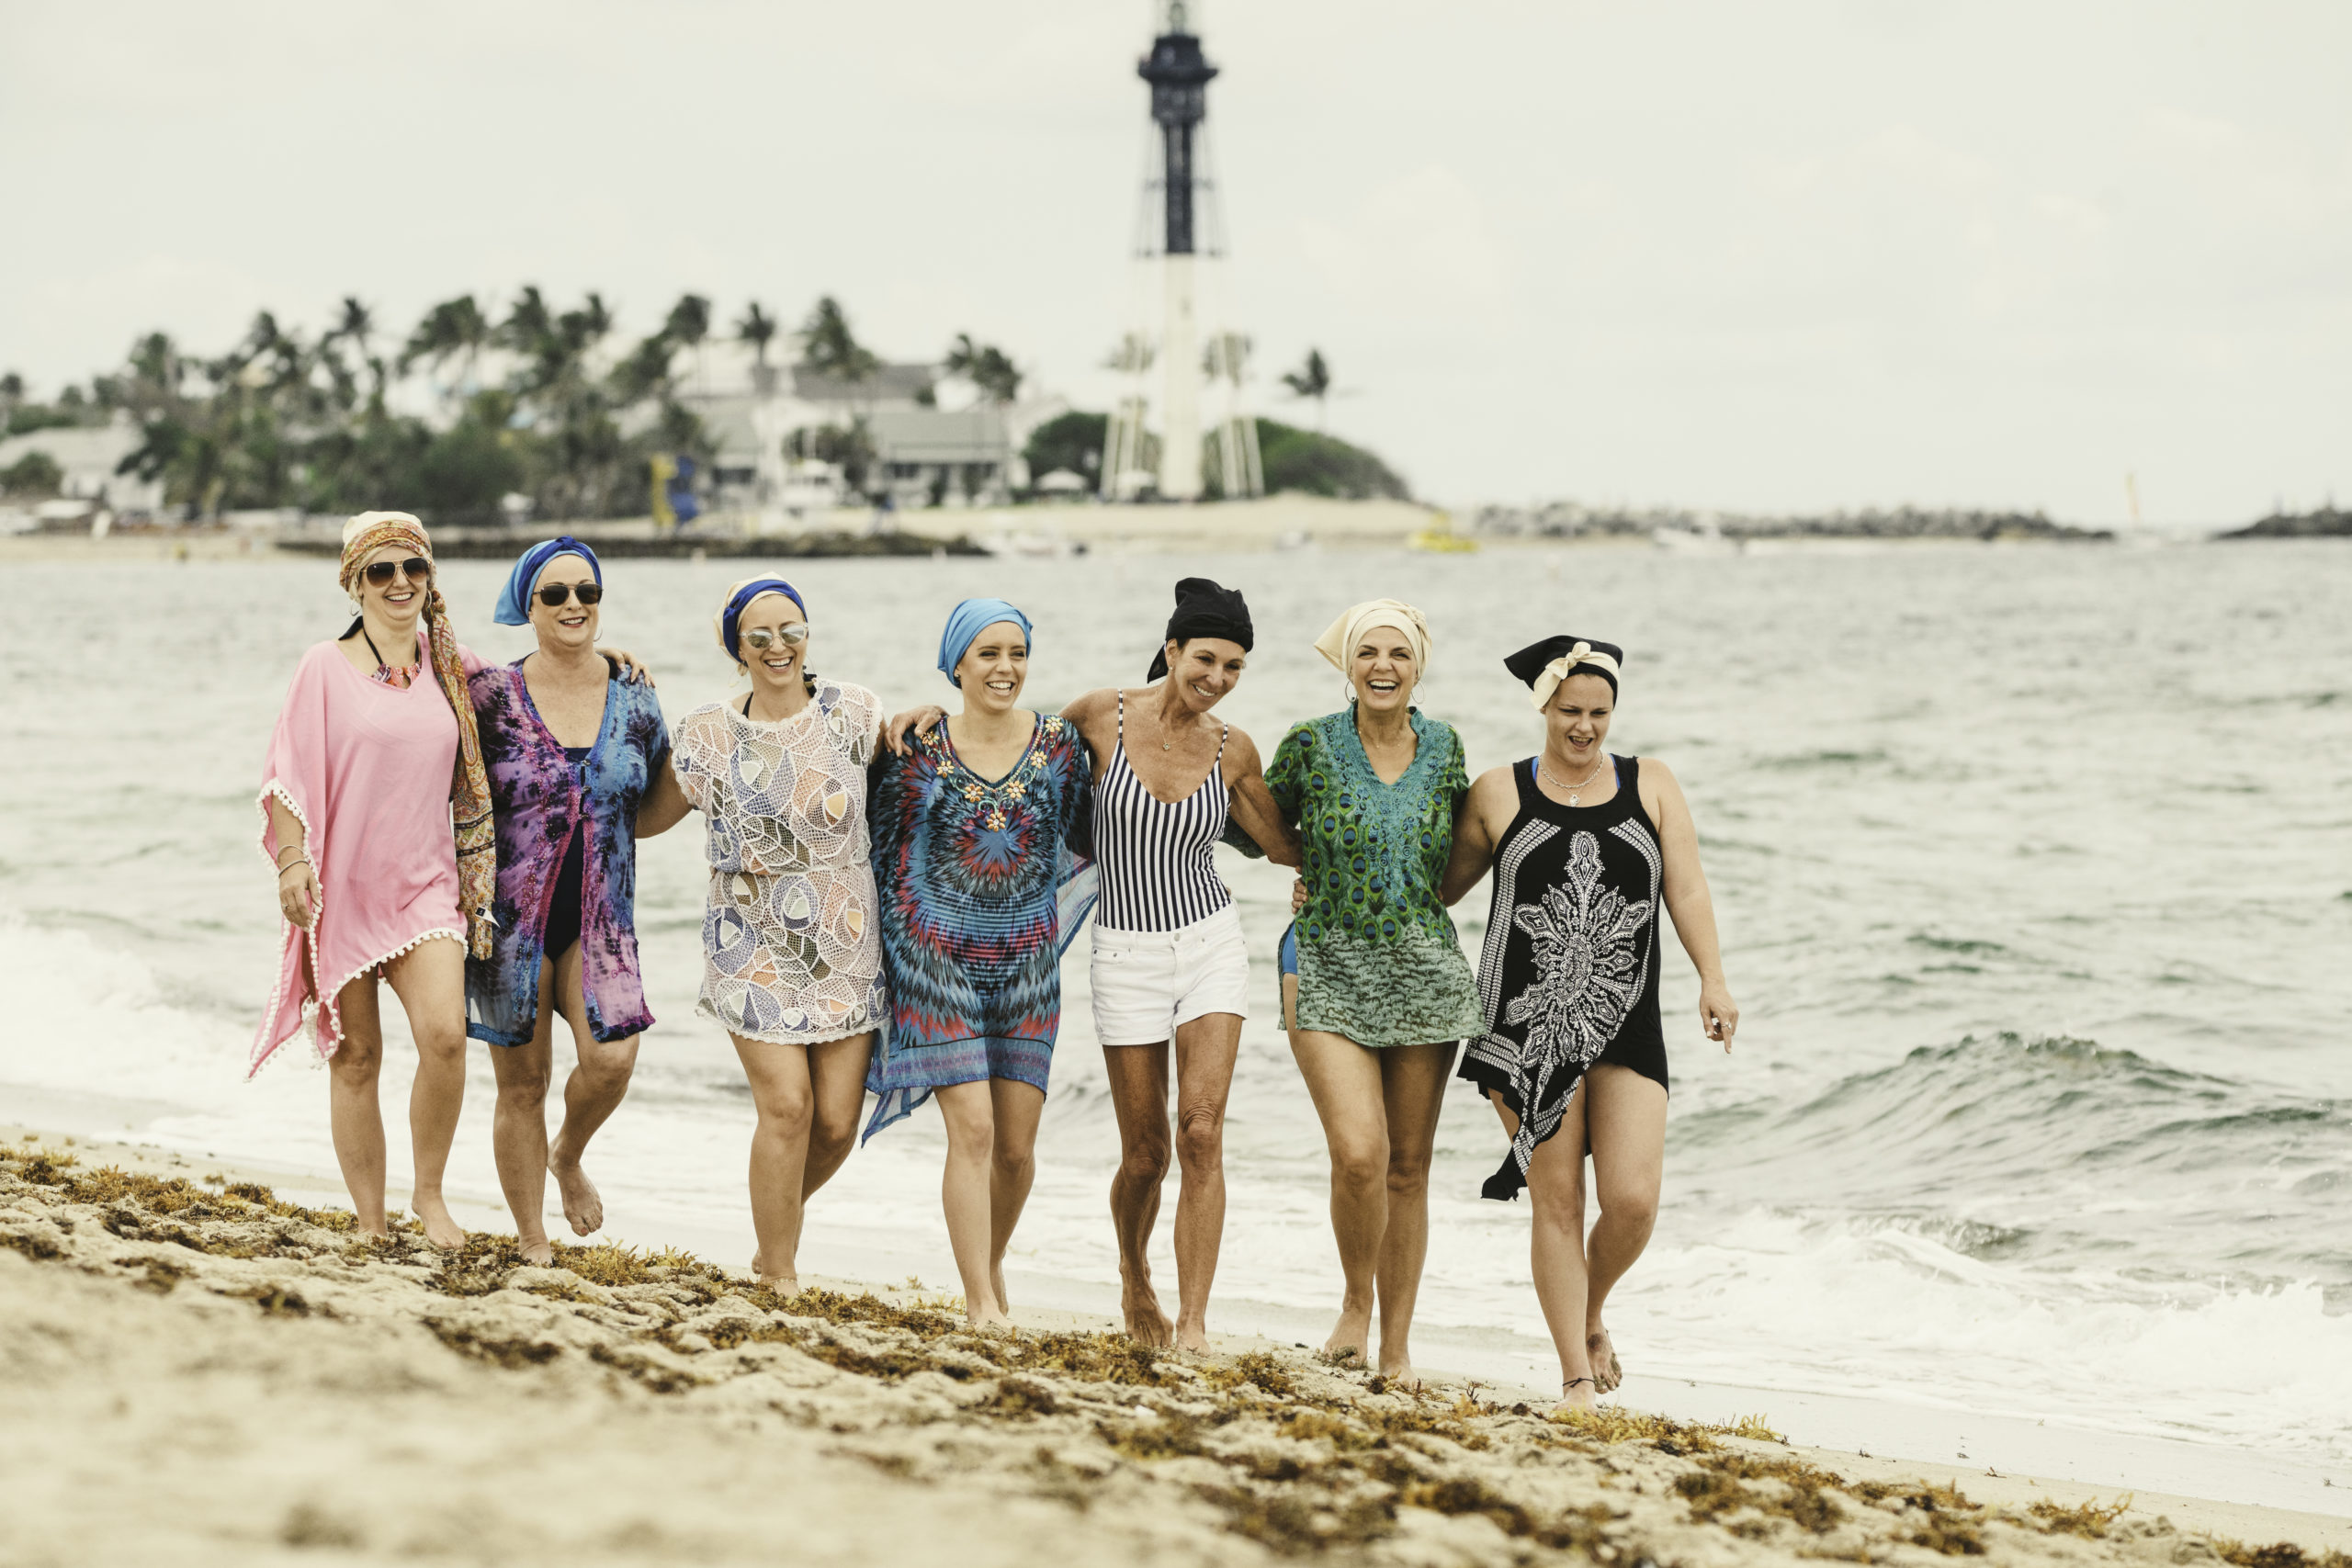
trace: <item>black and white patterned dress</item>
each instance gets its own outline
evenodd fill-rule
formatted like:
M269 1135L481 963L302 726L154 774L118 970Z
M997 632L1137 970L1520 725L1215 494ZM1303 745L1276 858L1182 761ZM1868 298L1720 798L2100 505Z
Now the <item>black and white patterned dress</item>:
M1639 801L1637 759L1614 757L1618 792L1601 805L1570 807L1547 798L1536 783L1533 758L1513 767L1520 808L1497 848L1491 908L1478 976L1486 1030L1466 1053L1458 1075L1501 1095L1521 1125L1500 1168L1482 1187L1483 1197L1509 1201L1523 1187L1535 1146L1558 1131L1567 1100L1589 1067L1600 1062L1625 1066L1666 1086L1667 1069L1657 992L1657 923L1664 859L1658 835Z

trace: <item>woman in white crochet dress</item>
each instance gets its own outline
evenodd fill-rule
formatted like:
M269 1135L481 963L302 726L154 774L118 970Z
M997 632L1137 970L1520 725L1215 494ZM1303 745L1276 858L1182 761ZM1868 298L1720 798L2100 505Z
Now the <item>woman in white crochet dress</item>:
M780 578L752 578L734 586L715 620L719 643L752 680L746 696L694 709L673 730L673 764L687 802L706 814L711 881L704 925L705 973L697 1010L727 1028L745 1069L758 1114L750 1159L750 1193L759 1249L752 1265L763 1281L788 1294L797 1290L797 1254L806 1200L837 1170L854 1145L875 1030L887 1015L866 812L865 778L882 728L879 701L863 686L817 679L808 670L809 626L801 595Z

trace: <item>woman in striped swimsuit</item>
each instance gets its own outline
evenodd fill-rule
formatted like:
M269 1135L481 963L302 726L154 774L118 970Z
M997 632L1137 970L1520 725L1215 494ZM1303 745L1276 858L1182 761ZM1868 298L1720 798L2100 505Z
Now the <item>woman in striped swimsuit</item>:
M1281 864L1297 864L1297 851L1267 788L1254 742L1209 711L1240 679L1254 636L1243 595L1204 579L1185 579L1176 586L1176 607L1145 689L1092 691L1064 709L1087 746L1095 769L1094 840L1101 881L1091 968L1097 1033L1103 1047L1123 1151L1110 1198L1120 1252L1126 1332L1143 1343L1206 1348L1205 1312L1224 1223L1221 1127L1247 1007L1248 961L1237 909L1213 863L1213 850L1231 822ZM1152 1288L1146 1254L1170 1160L1169 1055L1173 1042L1176 1085L1174 1153L1182 1174L1174 1231L1181 1310L1171 1327Z

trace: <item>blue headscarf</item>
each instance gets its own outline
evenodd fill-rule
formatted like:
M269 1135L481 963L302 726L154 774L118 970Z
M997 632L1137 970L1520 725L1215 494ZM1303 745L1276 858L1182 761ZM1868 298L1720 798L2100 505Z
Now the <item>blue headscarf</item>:
M1010 603L999 598L970 598L960 603L951 612L943 633L938 658L938 669L955 684L961 686L954 670L978 635L989 626L1007 622L1020 626L1025 640L1033 637L1031 622L1024 614Z
M752 600L764 593L775 592L788 597L807 615L806 604L796 589L782 579L764 577L746 580L735 588L716 618L718 639L730 659L741 661L739 627L741 615Z
M529 605L540 574L551 560L566 553L579 556L590 565L597 585L602 586L601 564L590 547L572 536L564 536L529 547L516 561L493 613L496 625L523 626L529 624Z

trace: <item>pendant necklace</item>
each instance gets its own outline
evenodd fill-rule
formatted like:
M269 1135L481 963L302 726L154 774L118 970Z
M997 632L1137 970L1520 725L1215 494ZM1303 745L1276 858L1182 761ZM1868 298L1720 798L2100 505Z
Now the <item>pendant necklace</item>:
M1574 784L1568 784L1557 780L1551 781L1555 787L1566 790L1567 794L1566 805L1572 807L1578 805L1580 792L1589 786L1607 764L1609 760L1605 753L1589 774L1583 780ZM1538 774L1544 774L1542 758L1538 757Z
M385 660L363 625L362 635L372 653L378 660L378 669L371 678L379 682L401 688L412 682L420 666L416 665L404 666L396 671Z

